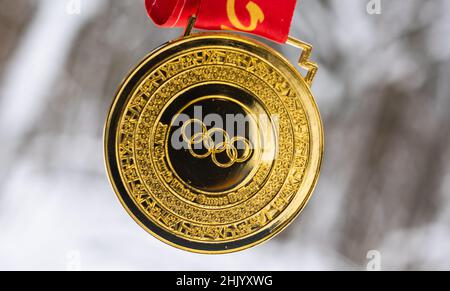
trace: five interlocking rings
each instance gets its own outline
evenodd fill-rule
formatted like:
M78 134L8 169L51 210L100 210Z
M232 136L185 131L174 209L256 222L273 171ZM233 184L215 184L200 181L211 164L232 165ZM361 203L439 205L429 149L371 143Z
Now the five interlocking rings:
M252 147L250 141L242 137L236 137L230 138L229 134L224 129L218 128L207 129L206 125L201 121L197 119L190 119L183 124L181 131L183 139L187 144L189 151L193 157L201 159L207 158L211 156L213 163L220 168L228 168L237 163L243 163L250 159L252 152ZM192 128L188 126L199 124L202 131L195 133L191 136L188 132L190 133ZM225 152L229 160L228 162L223 162L219 161L217 155ZM193 150L196 145L207 150L204 154L199 154ZM239 149L235 146L239 143L242 143L243 147L243 152L242 156L239 156ZM222 135L221 142L217 143L214 138L217 135Z

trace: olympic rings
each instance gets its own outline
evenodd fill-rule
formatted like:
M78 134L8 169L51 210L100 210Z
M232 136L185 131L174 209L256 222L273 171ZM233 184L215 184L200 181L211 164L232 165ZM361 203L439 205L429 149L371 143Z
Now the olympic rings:
M230 138L229 134L224 130L220 128L213 128L208 130L205 124L201 121L197 119L190 119L183 124L181 130L183 140L187 143L191 155L196 158L200 159L204 159L211 156L212 162L217 166L221 168L228 168L237 163L243 163L250 159L252 152L252 145L248 139L241 137L236 137ZM187 132L189 126L194 125L195 124L200 125L201 132L197 132L190 137ZM202 144L207 151L203 154L200 154L194 151L194 147ZM218 160L217 155L225 152L229 160L229 161L225 163ZM243 144L244 153L240 156L236 144L240 142ZM223 136L223 141L216 144L214 137L217 133Z

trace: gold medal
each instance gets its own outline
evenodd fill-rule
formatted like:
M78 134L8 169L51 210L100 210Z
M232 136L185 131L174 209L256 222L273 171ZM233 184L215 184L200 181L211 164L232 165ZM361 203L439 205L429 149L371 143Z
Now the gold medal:
M286 228L305 206L318 179L323 151L323 136L321 118L309 87L317 68L308 61L310 46L290 38L290 43L302 47L303 53L300 64L310 70L305 79L285 58L271 48L252 39L232 34L212 33L187 35L185 37L168 43L147 56L130 74L118 90L108 117L105 132L105 148L107 169L114 189L126 210L144 229L162 241L184 250L210 254L234 252L248 248L267 240Z

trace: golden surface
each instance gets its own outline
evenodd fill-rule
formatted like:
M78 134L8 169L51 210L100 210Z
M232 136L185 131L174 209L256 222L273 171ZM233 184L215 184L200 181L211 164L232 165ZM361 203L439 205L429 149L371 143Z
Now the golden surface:
M236 163L242 163L247 161L250 157L252 153L252 145L250 141L243 137L237 136L230 138L229 134L222 128L214 127L208 130L206 125L201 120L195 119L190 119L183 124L182 129L182 138L188 145L188 149L191 155L196 158L203 159L210 157L215 165L222 168L228 168L232 166ZM195 124L195 123L200 124L201 132L195 132L190 139L187 130L189 126ZM204 144L207 150L200 154L195 152L195 145ZM244 154L239 157L238 149L235 144L241 141L244 145ZM223 142L216 143L213 138L215 134L219 134L225 137ZM227 162L220 162L217 156L222 153L226 153L228 160Z
M110 179L120 200L129 213L142 227L161 240L181 249L202 253L228 253L248 248L268 239L286 227L301 211L310 197L318 178L323 152L323 133L319 113L308 85L315 73L306 80L279 54L265 45L240 36L225 34L200 34L190 36L167 44L147 57L126 79L119 90L112 106L105 129L105 150L107 167ZM192 119L187 123L199 123L202 129L191 138L183 135L184 141L190 145L202 142L212 145L208 152L200 154L189 148L190 157L211 164L211 168L195 168L196 173L203 176L205 171L239 169L246 166L248 171L235 170L236 180L224 174L220 192L210 185L194 185L189 179L182 179L185 173L177 171L177 164L185 161L173 160L169 146L171 124L163 121L165 112L192 90L204 87L225 86L253 95L252 105L258 103L258 110L231 97L206 96L192 102L211 101L214 105L215 97L241 108L252 116L256 116L255 109L269 116L270 126L263 127L256 121L253 132L257 137L253 141L241 136L229 136L220 128L207 128L201 120ZM210 137L212 132L222 132L226 137L224 143L214 145ZM240 140L246 147L242 155L231 145ZM228 162L217 161L216 154L227 154Z

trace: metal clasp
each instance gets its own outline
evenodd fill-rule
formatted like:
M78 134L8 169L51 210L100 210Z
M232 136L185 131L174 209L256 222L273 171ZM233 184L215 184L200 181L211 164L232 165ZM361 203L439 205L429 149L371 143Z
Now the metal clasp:
M302 50L298 63L299 66L304 69L307 70L307 75L304 77L306 82L309 86L311 86L318 70L318 65L315 63L309 60L310 57L312 52L313 47L309 44L292 37L289 37L287 42L286 43Z
M196 15L192 15L189 20L184 33L184 37L186 37L190 35L192 31L195 26L195 24L197 19Z

